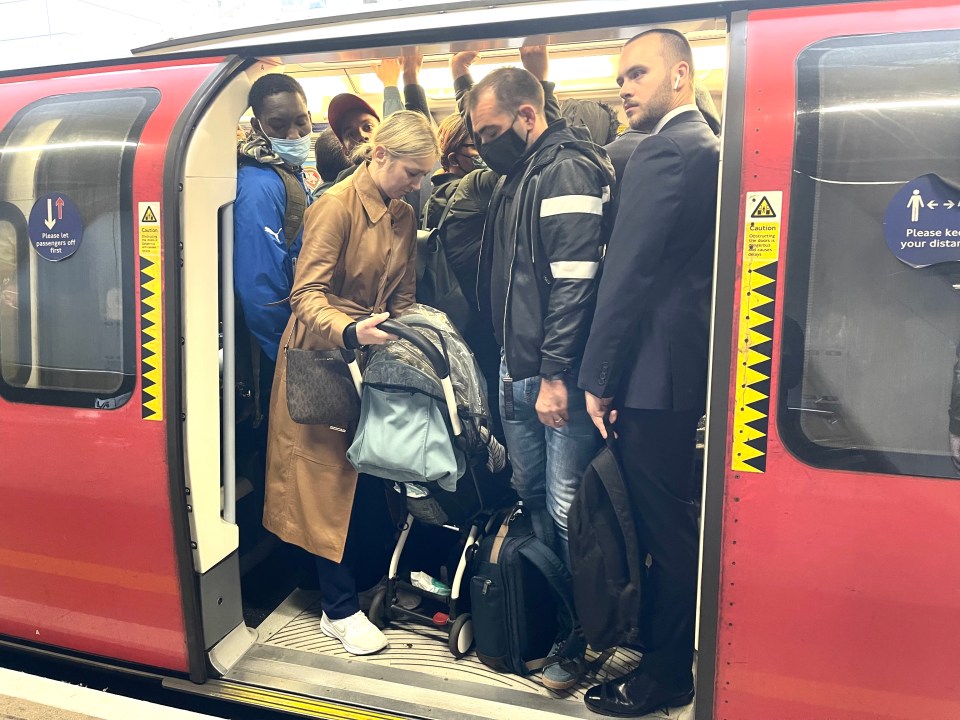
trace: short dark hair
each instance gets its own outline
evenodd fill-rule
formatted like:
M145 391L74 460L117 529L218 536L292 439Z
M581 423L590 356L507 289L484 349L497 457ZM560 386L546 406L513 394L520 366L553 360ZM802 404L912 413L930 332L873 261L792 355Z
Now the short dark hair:
M637 40L650 35L656 35L660 37L664 57L668 62L668 66L683 61L687 63L692 77L694 72L694 65L692 49L686 37L679 31L667 28L655 28L643 32L633 37L625 43L625 47Z
M505 67L491 72L472 88L468 96L468 112L475 108L478 98L489 89L493 94L498 108L503 112L513 113L523 104L533 104L542 117L544 113L544 92L539 80L527 70L520 68Z
M298 81L287 75L280 73L272 73L259 77L251 87L248 97L248 102L253 111L254 117L259 117L265 99L270 96L287 92L299 94L306 103L307 99L304 89Z
M350 167L351 163L345 155L343 147L331 128L327 128L319 134L315 143L315 153L316 167L324 183L335 179L344 169Z
M449 153L455 153L462 147L472 142L471 136L462 116L457 112L446 117L439 124L437 130L438 141L440 148L440 161L442 168L449 170Z

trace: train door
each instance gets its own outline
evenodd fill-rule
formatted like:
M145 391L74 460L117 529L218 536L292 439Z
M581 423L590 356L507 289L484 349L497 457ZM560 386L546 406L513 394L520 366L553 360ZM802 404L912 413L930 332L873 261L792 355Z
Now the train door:
M217 59L151 62L5 78L0 83L0 493L0 635L185 673L201 679L204 668L188 526L189 498L185 496L180 457L182 410L179 392L181 329L176 309L179 285L179 189L175 173L192 111L217 84L226 67Z
M951 406L959 327L960 136L957 95L960 12L953 2L874 2L736 14L732 24L710 415L699 658L697 718L807 720L814 718L957 718L960 713L954 649L960 644L960 583L955 536L960 517L960 475L951 459Z

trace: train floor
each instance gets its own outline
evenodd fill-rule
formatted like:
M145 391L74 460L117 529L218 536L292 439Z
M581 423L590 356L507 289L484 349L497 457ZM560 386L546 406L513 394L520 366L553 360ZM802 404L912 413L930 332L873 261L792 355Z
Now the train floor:
M379 654L362 657L350 656L337 641L324 635L320 628L321 611L318 592L298 588L258 626L258 642L225 677L224 681L350 704L394 717L499 719L513 717L541 720L561 717L596 718L581 701L588 687L626 672L639 663L639 653L621 649L604 659L587 653L594 666L580 684L569 691L557 693L547 689L533 676L526 678L496 673L481 663L473 650L457 661L448 650L446 630L395 624L385 630L390 646ZM694 711L693 706L656 713L646 717L676 720L692 720Z

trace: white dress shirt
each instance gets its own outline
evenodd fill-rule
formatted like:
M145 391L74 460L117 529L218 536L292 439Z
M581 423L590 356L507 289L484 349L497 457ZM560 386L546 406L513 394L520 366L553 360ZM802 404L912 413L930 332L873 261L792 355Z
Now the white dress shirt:
M669 120L682 113L692 110L699 111L699 108L694 104L686 104L673 109L663 116L654 128L651 133L653 135L657 134Z

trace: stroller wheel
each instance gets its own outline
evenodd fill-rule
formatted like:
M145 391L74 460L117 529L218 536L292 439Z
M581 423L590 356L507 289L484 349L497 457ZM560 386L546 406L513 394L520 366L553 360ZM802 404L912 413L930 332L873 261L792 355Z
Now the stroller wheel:
M373 625L381 630L387 627L389 623L389 612L387 606L388 601L386 588L382 588L373 596L368 613L368 618Z
M448 647L453 656L457 659L464 657L471 649L474 641L472 617L469 612L457 616L451 627L449 634Z

